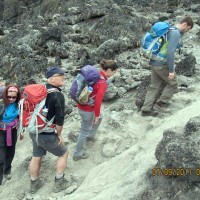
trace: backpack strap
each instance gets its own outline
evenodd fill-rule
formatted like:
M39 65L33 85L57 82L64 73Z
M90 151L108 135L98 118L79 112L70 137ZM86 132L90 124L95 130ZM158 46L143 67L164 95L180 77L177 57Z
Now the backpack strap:
M24 98L20 100L18 104L19 110L20 111L19 116L19 120L20 118L19 122L19 126L17 131L18 135L22 133L23 131L23 134L26 130L24 128L22 124L23 112L24 107L23 104L24 106L24 101L25 99Z
M160 47L162 47L162 46L166 40L167 42L168 40L168 32L171 30L176 30L179 28L173 27L171 26L167 32L165 34L158 38L157 37L157 41L155 42L159 41L160 38L164 39L163 40L162 43ZM154 44L155 46L155 43Z
M30 120L29 124L36 122L35 124L38 124L37 117L38 114L40 117L40 113L39 113L42 108L44 107L46 100L46 98L42 100L35 108ZM40 127L36 126L35 125L36 140L37 144L38 142L38 136L39 132L38 128ZM28 127L29 129L29 126Z

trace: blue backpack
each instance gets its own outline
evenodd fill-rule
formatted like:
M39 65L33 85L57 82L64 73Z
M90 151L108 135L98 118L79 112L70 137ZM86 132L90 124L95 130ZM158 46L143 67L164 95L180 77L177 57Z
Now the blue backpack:
M95 67L91 65L86 65L79 70L77 75L71 86L70 90L69 95L75 102L80 104L85 105L87 104L92 105L94 102L89 96L92 91L92 86L101 78L99 70Z
M159 52L162 46L165 42L167 39L166 33L168 32L171 27L171 25L167 22L157 22L151 27L150 31L146 33L143 37L141 42L143 55L147 58L152 58L152 56L156 56Z

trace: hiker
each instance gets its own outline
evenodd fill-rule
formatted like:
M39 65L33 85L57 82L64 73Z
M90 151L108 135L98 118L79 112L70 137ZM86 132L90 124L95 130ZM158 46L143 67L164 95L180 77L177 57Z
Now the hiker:
M30 193L34 194L45 182L39 177L39 173L41 165L42 156L46 155L46 151L47 151L58 157L56 164L56 174L53 189L54 192L59 192L67 188L67 181L64 177L64 172L66 167L67 161L67 157L68 155L66 146L64 146L64 140L62 136L62 130L64 122L65 101L64 96L61 92L60 87L64 85L65 81L65 72L61 69L57 67L50 67L46 73L47 83L46 85L47 89L54 88L58 90L54 92L48 93L46 101L45 106L48 109L47 120L51 120L55 116L53 123L55 126L51 130L51 131L39 133L38 135L31 133L29 135L32 140L33 150L33 155L30 164L30 170L31 180L30 189ZM36 139L37 135L39 137Z
M178 84L175 71L174 60L174 54L176 50L182 43L182 35L187 32L193 28L193 21L190 16L185 16L187 17L182 18L176 26L168 31L167 36L167 41L168 45L166 45L167 59L166 59L162 61L151 58L149 63L151 68L151 81L150 88L147 93L145 99L145 101L142 108L140 109L142 110L141 115L144 116L157 116L159 112L159 111L164 112L166 112L167 103L178 90ZM160 89L160 88L163 84L164 81L166 84L162 92L162 93L158 99L156 99L159 93Z
M76 160L84 159L88 158L89 155L85 152L83 147L86 141L95 141L95 135L98 128L102 120L101 110L101 106L103 98L107 88L107 79L114 75L116 73L118 66L117 66L115 61L113 60L102 60L100 63L101 70L100 71L101 78L92 86L93 90L90 96L95 98L94 99L94 105L84 105L77 103L78 111L82 119L80 132L73 157L73 160L78 161Z
M7 86L3 92L2 96L3 102L2 102L5 107L0 116L0 186L2 183L3 178L7 180L11 179L11 174L12 162L15 154L15 150L17 139L18 114L18 103L20 99L20 91L18 86L10 85L8 86Z

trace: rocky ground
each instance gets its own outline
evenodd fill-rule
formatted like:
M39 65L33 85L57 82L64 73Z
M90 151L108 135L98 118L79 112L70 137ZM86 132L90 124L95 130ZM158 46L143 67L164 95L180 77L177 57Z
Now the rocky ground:
M24 140L17 143L16 156L13 163L12 178L0 187L0 198L11 200L17 199L24 200L38 199L49 200L63 199L76 200L112 200L153 200L157 199L168 200L174 199L186 200L190 199L195 200L200 199L199 174L200 169L199 162L200 157L199 146L199 109L200 103L199 96L200 88L199 84L200 76L200 19L199 15L200 7L198 0L188 1L139 1L135 0L129 1L112 0L84 1L73 0L65 1L43 1L31 0L25 1L9 0L0 2L1 13L0 18L1 22L0 40L1 48L0 73L3 80L15 82L22 86L30 77L36 78L38 82L45 82L44 72L48 66L59 65L68 71L64 92L69 105L74 111L66 117L63 134L69 150L68 166L66 170L66 174L70 187L65 191L56 194L52 192L56 158L48 153L43 159L41 173L46 182L44 187L39 190L36 195L30 195L28 191L30 179L28 169L32 148L30 140L27 134ZM184 43L183 54L176 58L179 86L179 92L175 94L170 102L171 113L163 113L155 118L141 116L139 111L142 104L148 85L150 72L147 60L140 55L139 46L142 35L153 22L166 18L175 24L182 15L190 14L194 18L195 25L191 32L184 36ZM121 68L110 82L103 106L104 119L99 129L96 143L88 142L85 147L90 155L88 159L75 162L72 158L73 151L80 126L80 118L74 105L68 97L69 88L74 76L75 69L87 63L92 63L98 67L98 62L103 58L109 58L116 59ZM179 175L177 170L170 174L170 169L181 169Z

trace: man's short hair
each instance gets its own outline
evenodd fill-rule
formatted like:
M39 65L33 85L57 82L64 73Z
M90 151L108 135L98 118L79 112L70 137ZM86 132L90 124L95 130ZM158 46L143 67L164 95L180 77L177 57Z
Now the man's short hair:
M190 16L186 16L179 21L180 24L187 23L187 25L191 27L192 30L194 23L191 17Z

